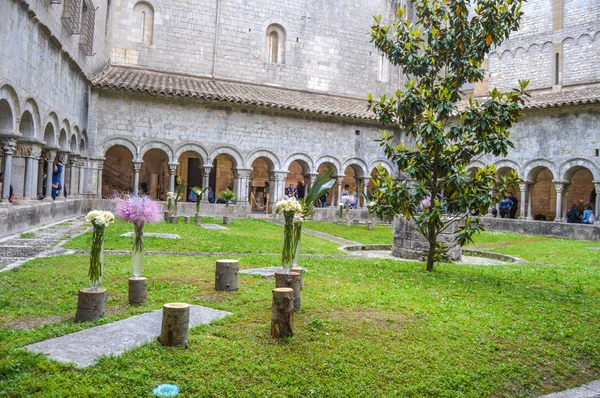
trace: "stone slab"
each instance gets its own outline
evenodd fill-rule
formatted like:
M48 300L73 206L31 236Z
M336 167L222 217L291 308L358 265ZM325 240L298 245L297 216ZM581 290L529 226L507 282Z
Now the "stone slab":
M538 397L540 398L596 398L600 397L600 380L597 380L590 383L583 385L579 387L559 392Z
M102 356L119 355L130 349L141 345L156 338L161 333L162 315L162 308L155 311L135 316L115 322L91 328L26 346L27 350L48 355L52 359L66 363L73 363L81 367L86 367L92 365ZM190 328L200 324L208 324L212 321L231 314L228 312L190 304Z
M255 275L259 275L265 278L275 277L274 276L276 272L282 272L284 268L280 267L266 267L262 268L257 268L242 270L239 271L239 274Z
M228 230L228 228L222 226L217 224L201 224L202 227L206 229L213 230Z
M144 237L152 237L168 239L181 239L180 235L176 234L157 233L153 233L149 232L151 233L144 233ZM133 237L133 232L129 232L127 233L121 234L120 237Z

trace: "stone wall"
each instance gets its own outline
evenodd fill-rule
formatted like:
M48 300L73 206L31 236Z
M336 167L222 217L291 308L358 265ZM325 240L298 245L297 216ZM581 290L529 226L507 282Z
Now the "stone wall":
M590 225L550 222L539 221L517 220L503 219L499 218L483 217L482 222L486 230L506 232L522 234L537 235L541 235L566 238L570 239L589 240L591 241L600 239L600 224Z
M394 219L392 224L393 232L392 256L423 261L427 259L430 244L421 234L417 229L414 221L409 221L403 217L399 216ZM455 239L458 232L458 223L452 222L445 231L438 235L438 241L443 243L448 250L446 255L453 261L461 259L461 248L455 243Z

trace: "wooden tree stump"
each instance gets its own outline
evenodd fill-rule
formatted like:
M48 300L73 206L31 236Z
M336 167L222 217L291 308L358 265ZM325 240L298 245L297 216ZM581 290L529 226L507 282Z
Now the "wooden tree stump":
M128 294L129 300L129 304L141 304L147 302L147 289L148 279L144 277L132 277L127 281L129 281L128 288L129 286Z
M196 226L200 226L202 222L202 217L198 214L196 214L195 217L195 224Z
M189 216L184 216L184 221L186 224L190 224L191 217Z
M108 295L106 289L99 288L95 291L90 288L84 288L79 290L78 297L78 304L76 314L76 322L86 322L95 320L99 318L104 317Z
M373 230L374 226L374 222L369 220L369 221L366 222L366 230L369 230L367 231Z
M230 225L231 223L231 217L229 216L223 216L223 224L226 225Z
M178 224L179 217L177 216L171 216L170 219L170 223L173 224Z
M235 260L216 260L215 285L215 290L220 291L238 291L238 278L239 262Z
M273 295L272 310L271 337L277 338L293 336L293 321L294 311L293 304L294 300L293 298L294 290L291 288L276 288L272 290Z
M301 304L301 283L300 274L296 272L280 273L275 273L276 287L279 288L293 288L293 307L295 311L300 310Z
M299 273L300 285L301 291L303 287L304 286L303 281L303 274L305 271L305 269L301 267L292 267L290 271L292 272Z
M168 303L163 305L162 324L161 333L157 340L164 346L176 346L183 345L187 346L188 342L189 318L190 308L189 304L183 303Z
M164 214L164 220L168 222L170 222L170 220L172 213L171 211L165 211Z

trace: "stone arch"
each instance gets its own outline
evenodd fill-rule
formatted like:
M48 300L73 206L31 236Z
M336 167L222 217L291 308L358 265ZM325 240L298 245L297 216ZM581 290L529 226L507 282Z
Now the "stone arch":
M87 149L88 139L86 130L83 130L81 133L80 145L79 149L80 155L86 155L87 153Z
M600 181L600 170L599 166L595 163L587 159L583 158L574 158L563 162L559 168L558 176L564 181L570 181L574 173L578 170L583 168L588 169L591 173L595 181Z
M346 159L342 167L344 171L350 166L354 170L356 178L363 177L368 175L368 168L367 164L363 159L356 157L352 157L347 159Z
M153 45L153 33L155 9L153 5L149 2L144 0L136 2L132 10L132 15L134 19L133 34L135 41L149 46Z
M600 40L600 31L599 31L595 33L592 40L594 42L598 40Z
M52 112L47 116L46 120L43 135L43 139L45 142L47 147L57 147L58 141L58 135L59 127L58 118L56 113Z
M556 166L551 162L545 159L538 159L540 158L529 161L523 168L523 172L522 176L526 178L526 180L531 181L535 181L539 173L544 169L548 169L555 179L558 174L556 170Z
M127 148L131 154L133 159L142 158L139 155L139 150L133 141L127 138L121 137L115 137L105 140L100 146L100 150L98 155L105 156L110 147L118 145Z
M318 170L318 168L321 164L328 163L335 167L333 168L335 169L332 175L340 175L343 171L342 166L341 168L341 163L336 157L332 155L327 154L319 157L315 162L315 166Z
M233 161L233 168L240 167L245 164L242 156L238 150L230 146L221 146L214 148L211 152L209 156L210 161L212 161L219 155L224 154L228 155Z
M526 52L525 48L521 46L518 46L514 51L514 57L519 58L524 56Z
M394 171L395 169L390 162L386 159L378 159L371 162L370 163L367 169L372 171L372 170L376 168L376 166L380 165L384 167L389 175L394 175ZM367 172L367 176L371 174Z
M497 171L499 173L501 169L506 169L506 168L515 170L516 171L518 176L522 177L522 170L520 166L517 162L507 159L503 159L496 162L495 163Z
M33 98L29 97L25 99L25 100L21 108L22 110L22 114L21 119L23 119L23 115L27 112L31 115L33 126L33 135L29 138L33 138L37 139L41 138L42 130L39 108L36 102Z
M34 117L29 110L24 110L21 116L19 124L19 133L25 138L30 139L34 139L36 134L36 125L34 121Z
M72 129L72 133L69 142L71 153L75 154L79 153L79 148L80 132L79 128L76 124Z
M192 152L196 154L201 159L201 163L207 162L209 158L208 152L205 148L200 145L196 143L186 143L179 146L175 152L174 159L178 161L182 154L186 152Z
M302 167L305 173L315 171L315 163L312 157L306 153L297 152L287 157L283 165L282 170L288 170L291 164L295 161L299 163Z
M7 83L0 86L0 131L2 132L11 134L18 131L18 127L17 118L21 115L20 106L17 93L12 86Z
M69 134L64 128L61 128L59 132L58 141L58 146L59 146L61 150L68 150L69 148L69 144L68 140Z
M139 151L139 157L142 159L146 152L152 149L159 149L166 153L168 158L169 162L173 162L177 160L174 157L174 152L171 146L164 142L151 140L147 142L142 145Z
M586 45L593 41L593 39L589 34L585 33L577 37L576 42L577 45ZM585 39L586 43L582 43Z
M281 162L278 156L273 152L267 149L259 148L249 153L246 157L246 168L252 168L252 164L256 159L260 158L264 159L267 163L270 170L279 170L281 166Z
M509 49L507 49L499 53L499 59L502 60L506 57L513 57L513 54L511 50Z

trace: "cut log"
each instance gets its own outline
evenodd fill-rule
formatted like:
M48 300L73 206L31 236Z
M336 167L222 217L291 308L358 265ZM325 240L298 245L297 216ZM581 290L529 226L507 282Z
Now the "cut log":
M178 224L179 217L177 216L171 216L170 219L170 223L173 224Z
M228 225L231 224L231 217L229 216L223 216L223 223L224 225Z
M185 224L190 224L191 217L189 216L184 216L184 220Z
M171 211L165 211L164 214L164 219L166 222L170 222L170 220L172 213Z
M202 217L198 214L196 214L195 217L195 224L196 226L200 226L202 222Z
M216 260L215 285L215 290L220 291L238 291L238 278L239 262L236 260Z
M300 288L302 289L304 285L303 280L303 274L305 271L305 269L301 267L292 267L290 271L292 272L299 273L300 284Z
M128 293L129 300L129 304L141 304L147 302L147 289L148 279L144 277L130 277L129 280L129 295Z
M78 300L78 304L76 314L76 322L86 322L95 320L99 318L104 317L108 295L106 289L99 288L95 291L91 288L79 289Z
M189 304L183 303L168 303L163 305L162 324L161 333L157 340L164 346L176 346L183 345L187 346L188 342L189 318L190 307Z
M366 226L366 230L373 230L374 226L374 222L372 221L367 221Z
M276 272L275 274L276 288L293 288L293 306L295 311L301 310L300 309L301 300L300 295L301 286L300 281L300 274L295 272L291 272L285 273Z
M293 336L293 316L294 318L293 298L294 290L290 288L276 288L272 290L273 295L272 310L271 337L278 338Z

